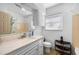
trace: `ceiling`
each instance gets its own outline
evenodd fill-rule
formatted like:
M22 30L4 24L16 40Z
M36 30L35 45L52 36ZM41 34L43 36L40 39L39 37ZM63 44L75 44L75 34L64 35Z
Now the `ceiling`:
M46 8L57 5L59 3L25 3L21 4L23 3L19 4L21 3L15 4L10 4L6 3L8 4L0 4L1 8L2 6L3 8L9 10L7 11L12 11L19 14L24 15L28 15L32 14L32 9L38 9L43 11L44 13L45 9ZM19 11L20 11L20 12L19 13Z
M44 7L45 8L46 8L57 5L59 3L43 3Z

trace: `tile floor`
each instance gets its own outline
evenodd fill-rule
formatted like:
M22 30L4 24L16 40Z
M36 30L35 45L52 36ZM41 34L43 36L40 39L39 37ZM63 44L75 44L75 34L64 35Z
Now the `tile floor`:
M44 50L44 55L59 55L61 54L54 49L50 49L50 53L45 53L45 52Z

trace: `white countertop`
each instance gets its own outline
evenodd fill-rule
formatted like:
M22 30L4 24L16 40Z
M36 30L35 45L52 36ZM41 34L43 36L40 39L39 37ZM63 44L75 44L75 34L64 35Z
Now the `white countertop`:
M35 37L30 38L28 37L21 39L17 39L11 40L6 42L6 41L0 43L0 55L3 55L13 51L17 49L23 47L21 46L27 45L35 41L40 39L41 38L43 37L41 36L37 36Z

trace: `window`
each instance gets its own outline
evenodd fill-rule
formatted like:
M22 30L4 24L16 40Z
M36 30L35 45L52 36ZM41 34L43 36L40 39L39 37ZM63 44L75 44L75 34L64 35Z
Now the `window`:
M62 30L63 28L63 17L61 16L54 16L56 17L52 17L46 18L46 27L45 25L46 30Z

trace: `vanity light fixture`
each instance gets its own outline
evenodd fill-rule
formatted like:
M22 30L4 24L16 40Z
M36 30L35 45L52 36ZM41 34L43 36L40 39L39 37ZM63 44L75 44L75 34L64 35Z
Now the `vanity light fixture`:
M19 4L15 3L16 6L19 7L24 13L26 11L25 8L24 8Z
M21 8L21 9L24 13L26 11L25 8Z

